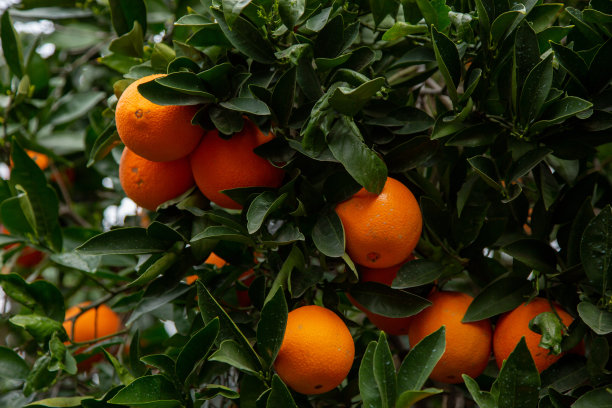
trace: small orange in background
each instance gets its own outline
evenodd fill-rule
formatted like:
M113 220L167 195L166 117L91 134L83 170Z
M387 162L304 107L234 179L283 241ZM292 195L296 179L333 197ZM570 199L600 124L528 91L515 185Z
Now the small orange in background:
M394 318L385 316L371 312L360 304L351 296L347 294L347 296L353 305L365 313L369 320L378 328L391 335L404 335L408 334L408 329L410 324L413 319L413 316L398 318ZM404 262L388 268L374 269L363 267L359 267L360 275L360 282L376 282L391 286L397 274ZM415 258L412 254L407 262Z
M23 268L32 268L39 264L43 260L45 256L43 252L36 249L28 246L24 246L17 258L15 264ZM3 226L0 226L0 233L9 235L9 231ZM9 250L19 245L20 244L10 244L5 246L4 249Z
M231 209L242 209L241 205L219 191L244 187L267 187L276 188L281 185L285 171L272 165L269 161L254 153L255 148L273 139L273 134L264 135L255 124L248 119L244 119L244 129L232 135L230 139L223 139L216 130L207 132L204 136L200 144L191 155L191 166L196 183L203 194L210 200L219 206Z
M563 353L559 355L549 354L549 350L538 346L542 335L529 330L529 322L539 314L553 311L547 299L538 297L533 299L529 303L521 305L515 309L502 315L499 319L496 326L493 338L493 349L497 365L501 368L503 361L508 358L522 337L525 337L527 346L534 360L536 367L540 373L561 358ZM573 322L573 318L566 312L557 305L555 305L555 310L565 326L569 326ZM579 345L575 350L579 350L584 345Z
M428 297L433 305L425 309L415 316L408 330L409 341L411 346L415 345L428 335L434 332L444 325L446 329L446 349L429 377L434 380L445 383L459 383L463 382L461 375L466 374L473 378L478 377L487 366L491 352L492 329L490 321L487 319L475 322L465 323L461 322L473 298L466 294L458 292L435 292Z
M48 168L50 160L49 159L46 155L41 153L30 150L25 150L28 155L38 166L41 170L44 170Z
M119 168L119 176L121 185L126 195L138 205L154 212L159 205L184 193L195 184L190 170L188 158L165 162L154 162L141 157L126 147L121 157Z
M155 104L142 96L138 91L138 85L148 82L165 75L158 74L144 77L137 80L128 86L121 95L117 103L115 115L117 131L124 144L138 155L148 160L161 162L177 160L190 154L198 144L204 132L202 128L196 125L192 125L191 120L199 108L195 106L164 106Z
M286 329L281 347L274 364L275 369L282 380L295 391L304 394L321 394L336 388L347 376L353 363L355 352L354 341L345 323L334 312L319 306L311 305L298 308L289 313Z
M227 264L227 262L218 256L214 253L211 253L204 263L207 264L215 265L216 267L220 269L221 268ZM188 285L192 284L198 279L198 275L190 275L185 278Z
M408 258L415 248L420 238L422 227L422 215L417 201L409 189L400 182L389 177L381 193L377 194L370 193L363 188L350 198L338 204L335 209L342 222L345 231L346 249L348 254L355 263L371 268L387 268L400 263Z

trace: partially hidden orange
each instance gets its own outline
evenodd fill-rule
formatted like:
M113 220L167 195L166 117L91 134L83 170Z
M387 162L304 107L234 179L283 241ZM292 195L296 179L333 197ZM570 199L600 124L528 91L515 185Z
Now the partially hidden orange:
M119 316L109 307L103 304L86 311L82 314L73 322L73 318L79 314L83 309L92 302L84 302L78 305L70 307L66 312L63 326L72 342L78 343L91 341L103 337L109 336L118 332L120 329L121 324Z
M205 261L204 263L207 264L214 265L219 269L226 265L227 263L226 261L218 256L214 253L211 253ZM192 284L198 279L198 275L190 275L185 278L188 285Z
M125 145L136 154L148 160L161 162L177 160L190 154L198 144L204 132L202 128L196 125L192 125L191 120L199 108L195 106L180 106L172 105L166 106L158 105L148 100L139 93L137 86L165 75L158 74L144 77L137 80L128 86L121 95L116 106L115 116L118 135Z
M295 391L304 394L319 394L327 392L337 387L347 376L352 366L355 353L354 341L347 327L340 317L330 310L316 305L299 307L289 313L286 329L281 347L273 366L282 380Z
M222 207L241 210L242 206L220 191L244 187L267 187L276 188L281 185L285 171L272 165L269 161L253 152L255 148L273 139L273 134L264 135L255 124L248 119L244 119L244 129L232 135L230 139L222 138L216 130L210 131L205 134L201 142L191 156L191 166L196 183L200 190L209 200Z
M184 193L195 185L187 157L176 160L164 162L154 162L141 157L126 147L121 157L119 168L119 176L121 185L126 195L138 205L153 212L161 204Z
M353 261L357 264L371 268L387 268L398 264L408 258L415 248L419 240L422 229L422 215L417 201L409 189L399 181L389 177L381 193L377 194L370 193L363 188L347 200L337 204L335 210L342 222L345 232L346 251Z
M541 313L553 311L547 299L538 297L525 304L519 306L513 310L502 315L497 322L493 338L493 349L497 365L501 368L504 360L508 358L523 336L525 338L527 346L539 372L541 372L560 359L563 354L557 355L550 353L548 349L543 348L539 346L541 335L529 329L529 322ZM573 318L566 312L557 305L554 306L556 312L565 326L569 326L573 322Z
M428 298L433 304L415 316L409 327L408 334L410 345L414 346L424 338L444 325L445 329L446 349L430 375L433 380L445 383L459 383L463 382L461 375L466 374L473 378L477 377L484 371L490 358L492 333L491 324L488 319L467 323L461 322L473 298L466 294L458 292L434 292Z

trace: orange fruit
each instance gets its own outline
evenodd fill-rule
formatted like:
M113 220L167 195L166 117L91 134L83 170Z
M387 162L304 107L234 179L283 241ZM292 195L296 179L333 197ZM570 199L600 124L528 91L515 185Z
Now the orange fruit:
M502 315L497 322L493 338L493 349L497 365L501 368L503 362L512 352L522 337L525 337L527 347L531 354L537 368L540 373L561 358L562 355L549 354L549 350L539 346L541 335L529 329L529 322L539 314L553 311L547 299L543 298L535 298L528 303L520 305L515 309ZM569 326L573 322L573 318L566 312L555 304L555 310L565 326Z
M74 342L85 342L112 335L118 332L121 324L119 316L107 306L103 304L95 308L90 309L82 314L73 322L71 318L77 315L83 308L92 302L84 302L76 306L70 307L66 312L63 326L71 340Z
M466 374L473 378L478 377L484 370L488 363L491 351L491 343L492 333L491 324L488 319L469 323L461 322L473 298L466 294L458 292L435 292L428 297L433 305L425 309L415 316L408 330L409 341L412 347L424 338L444 325L446 329L446 347L445 351L431 373L430 378L437 381L447 383L459 383L463 382L461 375Z
M220 269L221 268L227 264L227 262L215 254L211 253L204 263L207 264L215 265L216 267ZM198 275L191 275L186 277L186 283L189 285L193 284L198 278Z
M28 155L38 166L41 170L45 170L49 165L49 157L44 154L40 153L30 150L25 150Z
M345 323L334 312L319 306L311 305L298 308L289 313L287 324L282 344L274 364L275 369L282 380L295 391L304 394L321 394L336 388L347 376L353 363L355 349L352 337Z
M406 335L408 332L408 327L414 316L399 318L394 318L385 316L371 312L360 304L351 296L347 294L348 299L359 309L364 312L370 321L378 328L391 335ZM391 286L399 270L404 263L402 263L388 268L374 269L363 267L359 268L361 282L376 282ZM415 258L411 255L408 261Z
M386 268L398 264L407 259L418 243L422 228L422 216L418 203L409 189L400 182L389 177L381 193L377 195L369 192L363 188L350 198L338 204L335 209L342 222L345 231L346 249L348 254L355 263L371 268Z
M43 252L28 246L24 246L17 258L15 262L18 266L25 268L30 268L34 267L40 263L43 259L45 255ZM9 231L3 226L0 226L0 233L10 235ZM9 250L19 245L16 243L14 244L5 245L4 249Z
M117 131L121 139L126 146L140 156L152 161L173 161L189 155L198 144L204 132L202 128L190 123L197 110L198 106L166 106L158 105L144 98L138 91L137 86L163 76L158 74L147 76L137 80L128 86L121 95L116 106L115 116Z
M184 193L194 185L193 175L190 170L188 158L182 158L177 160L165 162L154 162L139 156L126 147L123 152L119 167L119 176L121 185L126 195L138 205L149 210L154 211L161 204Z
M210 131L205 134L200 144L191 155L191 165L195 180L200 190L209 200L222 207L233 209L242 209L241 205L219 191L243 187L268 187L275 188L281 185L284 174L283 170L274 166L267 160L253 152L255 148L273 139L273 134L264 135L253 122L245 118L243 130L234 134L230 139L221 138L216 130Z

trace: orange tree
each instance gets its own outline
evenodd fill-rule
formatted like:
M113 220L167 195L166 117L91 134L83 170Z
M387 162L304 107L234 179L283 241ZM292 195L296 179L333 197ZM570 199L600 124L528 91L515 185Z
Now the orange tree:
M0 205L2 258L0 328L0 407L374 407L589 407L610 405L609 334L612 330L612 191L611 187L612 69L612 1L587 2L408 0L143 0L75 1L22 0L1 14L0 151L8 177L0 181ZM146 208L118 222L111 216L126 195ZM25 249L42 251L36 262L18 263ZM27 28L42 18L45 30L36 36ZM65 329L90 323L78 339ZM133 158L119 166L125 141ZM31 157L46 156L50 165L39 167ZM205 262L213 251L221 262Z

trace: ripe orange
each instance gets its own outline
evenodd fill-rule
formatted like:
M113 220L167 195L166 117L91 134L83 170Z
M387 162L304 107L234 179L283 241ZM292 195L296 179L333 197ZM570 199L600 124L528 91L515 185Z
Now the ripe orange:
M45 255L43 252L36 249L28 246L24 246L17 258L15 262L17 265L23 268L30 268L34 267L40 263L43 259ZM0 233L10 235L9 231L3 226L0 226ZM9 250L15 247L20 244L9 244L4 247L4 249Z
M503 362L509 356L524 335L526 343L539 372L543 371L562 357L562 355L549 354L549 350L538 346L542 335L529 330L529 322L539 314L552 311L548 300L544 298L535 298L528 303L521 305L515 309L502 315L499 319L496 326L493 338L493 348L497 365L501 368ZM555 304L555 309L565 326L569 326L573 322L573 318L567 313Z
M191 155L191 165L196 183L201 191L209 200L222 207L234 209L242 209L241 205L219 191L243 187L270 187L275 188L281 185L284 174L283 170L274 166L267 160L254 153L253 149L273 139L273 134L264 135L255 124L245 118L243 130L234 134L230 139L223 139L216 130L208 132L204 135L201 143Z
M120 329L120 320L118 315L107 306L103 304L95 308L89 309L77 318L73 324L72 318L81 312L82 308L90 304L92 302L84 302L76 306L70 307L66 312L65 319L63 326L73 342L86 342L117 333Z
M40 153L30 150L26 150L26 152L31 159L36 163L41 170L45 170L49 165L49 157L44 154Z
M198 144L204 132L202 128L191 124L192 119L199 107L194 106L161 106L149 101L138 92L137 85L151 81L165 75L150 75L137 80L131 84L125 89L117 103L115 115L117 131L121 139L126 146L140 156L152 161L173 161L189 155Z
M154 211L161 204L185 192L195 184L190 170L188 157L168 162L153 162L139 156L126 147L123 152L120 162L119 171L120 183L126 195L138 205L149 210Z
M351 296L347 294L348 299L359 309L364 312L370 321L378 328L391 335L406 335L408 332L408 327L414 316L399 318L394 318L388 317L374 313L368 310L360 304ZM375 269L360 267L360 282L376 282L391 286L391 285L403 263L387 268ZM415 259L412 254L408 260Z
M294 390L303 394L320 394L331 390L338 386L347 376L353 363L355 349L352 337L345 323L334 312L319 306L312 305L301 307L290 312L281 348L275 361L274 366L281 379Z
M370 193L363 188L350 198L338 204L335 209L342 222L345 232L347 253L356 264L372 268L386 268L398 264L406 259L412 252L418 243L422 228L422 216L418 203L409 189L397 180L389 177L381 193L377 195Z
M227 262L215 254L211 253L204 263L207 264L215 265L216 267L220 269L221 268L227 264ZM191 275L186 277L186 283L189 285L193 284L198 278L198 275Z
M461 323L462 319L473 298L466 294L458 292L434 292L428 298L433 304L415 316L409 328L408 335L411 346L415 345L425 337L437 330L443 325L446 327L446 350L429 377L434 380L446 383L459 383L463 382L461 375L466 374L473 378L477 377L483 372L487 365L491 351L491 341L492 335L491 324L488 319L469 323Z

